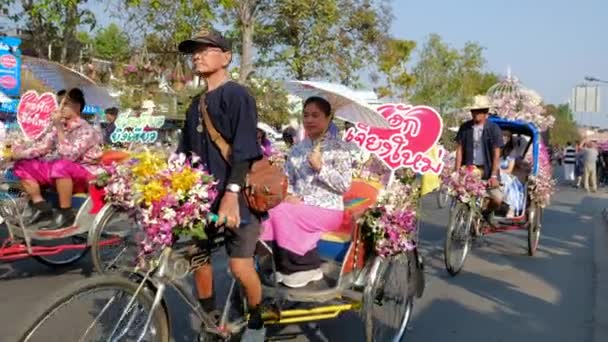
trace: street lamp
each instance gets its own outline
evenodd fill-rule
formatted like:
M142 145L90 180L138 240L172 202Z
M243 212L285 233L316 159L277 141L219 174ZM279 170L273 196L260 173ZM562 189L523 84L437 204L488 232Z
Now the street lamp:
M584 79L586 80L584 81L593 82L604 83L608 84L608 81L602 80L598 78L590 76L586 76Z

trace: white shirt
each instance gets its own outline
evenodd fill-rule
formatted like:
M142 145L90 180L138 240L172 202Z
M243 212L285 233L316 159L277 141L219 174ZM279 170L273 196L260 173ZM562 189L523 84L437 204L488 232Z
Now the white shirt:
M476 165L485 165L485 158L483 142L482 138L484 125L473 125L473 140L474 144L473 153L473 163Z

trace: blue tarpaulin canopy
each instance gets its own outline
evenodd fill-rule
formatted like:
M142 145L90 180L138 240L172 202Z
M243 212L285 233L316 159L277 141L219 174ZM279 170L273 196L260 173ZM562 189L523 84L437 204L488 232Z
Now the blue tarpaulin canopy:
M12 113L12 114L16 113L18 104L19 104L19 99L14 99L9 102L5 102L0 105L0 112ZM97 113L100 111L100 107L90 105L86 105L83 111L83 114L87 114L92 115ZM86 94L85 97L86 99Z

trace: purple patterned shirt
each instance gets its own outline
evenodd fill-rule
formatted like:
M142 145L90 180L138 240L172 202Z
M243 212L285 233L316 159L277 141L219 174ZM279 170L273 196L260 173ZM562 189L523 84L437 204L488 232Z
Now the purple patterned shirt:
M66 159L80 164L93 174L99 173L100 169L99 163L102 153L102 136L95 128L83 119L79 118L65 125L64 139L59 141L56 128L54 126L49 130L37 141L28 146L15 146L14 154L17 159L40 159L49 160Z
M293 148L285 164L285 169L289 179L289 192L301 198L305 204L327 209L344 210L343 196L350 188L352 181L352 157L348 143L328 134L321 144L322 158L322 168L317 174L310 166L308 162L308 155L314 150L311 140L307 138Z

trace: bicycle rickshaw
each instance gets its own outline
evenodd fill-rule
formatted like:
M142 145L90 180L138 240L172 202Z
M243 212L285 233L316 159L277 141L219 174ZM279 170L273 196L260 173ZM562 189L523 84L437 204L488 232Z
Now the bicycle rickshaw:
M50 230L44 228L50 222L42 222L35 226L27 226L25 220L31 215L28 203L29 198L21 189L19 181L12 173L11 169L5 169L0 176L0 215L3 219L7 229L7 235L0 244L0 262L11 262L31 257L46 265L54 267L71 265L85 256L91 247L95 245L94 265L97 270L102 269L103 259L99 252L101 248L121 243L120 239L114 236L107 239L101 238L95 233L111 220L119 218L124 213L112 212L111 217L104 215L104 221L100 221L98 215L104 207L103 192L92 185L87 188L74 189L74 194L72 200L72 207L78 209L74 226ZM111 151L104 153L103 160L106 163L123 160L128 156L124 153ZM44 196L52 203L57 201L57 194L48 188Z
M452 200L444 250L444 258L447 271L453 276L459 273L464 264L474 239L490 234L501 232L517 230L527 230L528 236L528 255L535 256L541 233L543 208L529 196L533 185L529 176L537 176L539 172L539 159L541 139L540 132L534 124L520 121L513 121L492 116L488 119L494 122L503 130L508 130L525 142L520 151L520 162L521 164L525 155L531 151L532 161L528 168L523 161L527 174L523 182L524 188L524 210L513 217L497 217L497 223L493 227L483 218L481 212L486 198L477 198L464 203L453 196Z
M271 248L260 240L256 254L257 269L263 284L264 307L268 308L263 315L266 325L284 325L318 321L335 318L348 311L361 312L366 341L401 341L412 313L414 297L421 297L424 287L423 263L416 249L394 257L380 258L366 249L360 226L356 225L356 218L375 203L382 185L371 181L357 180L344 198L346 211L341 231L323 235L318 249L324 261L324 281L299 289L286 288L277 283ZM211 257L184 240L163 249L157 263L142 266L136 273L123 273L113 270L105 275L87 279L63 290L43 306L43 310L32 316L36 319L26 329L21 341L45 340L57 331L44 333L45 327L58 311L74 301L107 291L110 298L106 300L96 300L94 306L100 307L101 313L95 314L93 323L85 323L86 331L68 337L73 340L144 341L170 341L169 308L166 301L166 289L171 286L203 323L199 341L223 341L236 338L247 323L246 302L237 283L233 278L228 287L223 311L218 320L203 311L185 281L187 276ZM103 325L97 330L92 326L105 316L114 320L113 326ZM77 331L75 320L70 318L70 333ZM212 241L217 248L222 244L222 237L218 236ZM110 306L115 304L122 307L116 311L110 310ZM112 265L120 267L122 262L118 261ZM88 335L101 334L97 339ZM135 317L144 313L143 319Z

